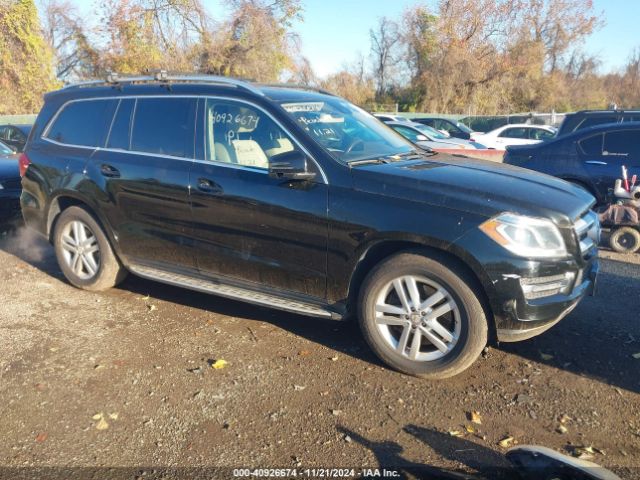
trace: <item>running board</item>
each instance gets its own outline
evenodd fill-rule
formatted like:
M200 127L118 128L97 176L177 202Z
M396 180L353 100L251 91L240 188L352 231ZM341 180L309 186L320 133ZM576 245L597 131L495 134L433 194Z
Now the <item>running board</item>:
M202 278L196 278L186 275L167 271L143 265L133 264L128 267L131 272L141 277L197 291L216 295L257 305L299 314L336 320L342 319L342 315L323 306L285 298L271 294L230 285Z

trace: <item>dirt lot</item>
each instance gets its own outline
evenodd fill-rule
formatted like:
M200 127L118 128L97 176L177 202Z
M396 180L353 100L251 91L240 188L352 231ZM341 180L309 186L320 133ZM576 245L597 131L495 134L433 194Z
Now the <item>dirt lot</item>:
M0 240L1 305L0 310L0 466L0 477L9 475L7 467L59 466L90 467L401 467L407 472L425 465L486 472L505 463L498 442L509 435L519 444L537 443L567 453L580 446L595 446L593 461L613 469L624 478L640 478L640 359L632 356L640 352L640 261L604 252L598 297L588 299L554 329L531 341L492 348L466 373L444 382L421 381L386 369L370 353L355 326L276 312L130 277L121 287L99 295L75 289L64 281L48 244L23 231ZM471 423L466 416L473 411L480 412L481 425ZM229 364L217 370L210 365L221 358Z

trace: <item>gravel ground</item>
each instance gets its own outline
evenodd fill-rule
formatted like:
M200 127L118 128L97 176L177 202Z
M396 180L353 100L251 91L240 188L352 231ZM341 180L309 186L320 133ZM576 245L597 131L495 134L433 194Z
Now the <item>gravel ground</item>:
M505 464L500 440L513 436L512 444L541 444L565 453L579 453L578 446L593 446L593 460L616 471L623 479L640 478L640 359L632 355L640 353L640 256L625 256L603 251L598 296L587 299L555 328L530 341L491 348L472 368L457 377L441 382L423 381L385 369L368 350L354 324L324 321L264 309L131 277L118 288L99 294L77 290L64 281L49 245L24 229L0 239L0 276L3 280L0 313L0 425L0 478L33 471L33 467L81 467L316 467L396 467L406 473L427 465L469 472L489 472ZM480 415L481 425L468 420L474 411ZM211 368L221 358L228 362L222 369Z

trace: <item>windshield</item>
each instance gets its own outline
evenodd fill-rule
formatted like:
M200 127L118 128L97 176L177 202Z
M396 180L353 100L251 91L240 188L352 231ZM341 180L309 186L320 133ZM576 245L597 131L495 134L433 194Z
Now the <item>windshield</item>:
M0 143L0 154L4 155L8 155L13 154L13 151L11 149L1 142Z
M432 139L438 139L440 140L445 139L449 139L449 136L444 134L441 132L429 126L421 124L415 124L415 128L421 131L426 135Z
M336 159L347 162L384 157L412 152L415 147L374 117L357 107L342 99L336 98L320 101L298 102L284 102L280 105L323 147Z

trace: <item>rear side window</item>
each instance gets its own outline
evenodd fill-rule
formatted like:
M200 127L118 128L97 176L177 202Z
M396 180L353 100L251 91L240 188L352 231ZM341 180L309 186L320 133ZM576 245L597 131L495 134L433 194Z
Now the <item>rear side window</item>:
M635 156L640 153L640 130L628 130L624 131L620 131L605 133L603 151L603 155L627 156L631 155Z
M53 123L46 133L46 138L65 144L92 147L103 147L118 100L89 100L68 103L57 116Z
M130 146L130 130L131 118L135 101L134 99L122 99L119 103L111 128L107 145L108 148L128 150Z
M599 156L602 154L603 140L603 134L597 134L599 135L592 136L582 140L579 143L581 149L584 154L594 156Z
M196 99L190 98L138 98L135 106L131 142L131 150L141 152L188 158L193 158L195 135L194 128Z
M520 139L524 139L528 138L528 134L527 129L518 127L516 128L509 128L500 133L498 137L515 138Z

